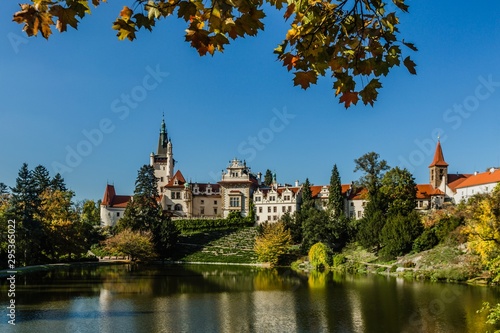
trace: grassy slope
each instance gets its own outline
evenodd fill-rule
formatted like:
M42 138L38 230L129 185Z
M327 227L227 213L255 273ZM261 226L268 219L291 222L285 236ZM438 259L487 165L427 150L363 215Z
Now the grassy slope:
M253 249L255 238L257 231L255 227L247 227L241 229L208 231L190 234L191 235L181 235L177 249L173 259L178 261L191 262L206 262L229 263L257 263L257 257Z

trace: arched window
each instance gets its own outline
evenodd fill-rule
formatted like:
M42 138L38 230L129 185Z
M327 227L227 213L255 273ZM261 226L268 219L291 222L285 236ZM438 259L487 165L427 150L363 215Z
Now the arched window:
M182 211L182 205L178 204L177 203L174 207L174 210L177 211Z

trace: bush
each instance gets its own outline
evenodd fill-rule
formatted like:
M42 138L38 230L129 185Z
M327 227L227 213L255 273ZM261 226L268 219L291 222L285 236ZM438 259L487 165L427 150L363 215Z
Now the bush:
M337 267L344 264L347 260L344 254L338 254L333 257L333 266L336 267Z
M434 228L427 228L429 229L425 229L423 233L414 241L412 249L416 252L421 252L427 250L428 250L434 247L439 243L439 239L436 235L435 230Z
M328 268L329 267L330 257L329 253L328 248L324 243L318 242L311 247L308 254L309 260L312 266L316 269L318 269L322 267L324 268Z
M279 222L265 225L262 234L256 237L254 249L258 257L259 261L269 263L273 266L277 265L282 256L288 252L292 242L289 230L285 230L283 223Z
M237 212L233 212L225 219L178 219L173 221L177 228L181 233L186 234L203 231L214 230L222 230L238 228L249 226L253 226L254 222L248 219L243 217Z

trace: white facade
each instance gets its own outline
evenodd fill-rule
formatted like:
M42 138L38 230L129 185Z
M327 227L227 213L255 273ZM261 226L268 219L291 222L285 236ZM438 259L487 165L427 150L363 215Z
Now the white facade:
M454 196L455 203L459 203L463 201L467 201L471 197L477 194L487 194L491 193L496 186L500 183L500 169L491 168L489 171L482 173L476 173L470 176L465 180L458 186L456 188L456 192Z
M255 188L257 187L258 183L256 176L250 172L250 168L246 166L246 162L242 162L235 158L229 164L225 172L222 173L221 181L219 182L220 188L222 212L224 218L228 216L233 211L240 211L242 216L247 216L249 212L251 199Z
M300 187L284 187L258 188L253 195L253 199L256 216L256 223L273 222L280 220L283 215L287 213L292 214L296 212L299 208L300 202Z

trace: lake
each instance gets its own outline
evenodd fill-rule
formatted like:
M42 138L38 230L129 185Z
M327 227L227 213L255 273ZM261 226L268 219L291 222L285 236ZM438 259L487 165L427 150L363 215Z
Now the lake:
M9 284L2 278L1 293L2 306L0 332L35 333L51 332L91 333L158 332L410 332L485 332L492 329L484 324L485 315L476 313L483 301L500 302L499 288L439 283L410 281L399 278L374 275L346 275L329 272L323 273L300 274L289 269L266 269L248 266L212 265L146 265L126 264L104 265L100 264L68 267L16 277L15 304L15 326L8 324Z

